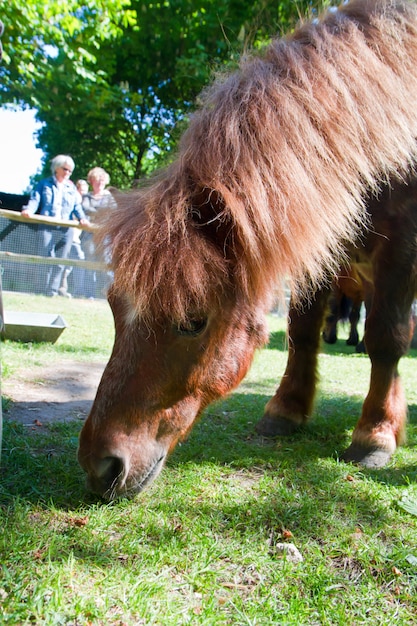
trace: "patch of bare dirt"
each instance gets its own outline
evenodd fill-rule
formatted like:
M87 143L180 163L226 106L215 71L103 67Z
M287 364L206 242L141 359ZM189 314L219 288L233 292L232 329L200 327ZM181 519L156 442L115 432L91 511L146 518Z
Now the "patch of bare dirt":
M77 420L84 421L88 414L92 405L100 379L106 363L85 363L77 361L66 361L62 363L31 369L21 369L16 375L1 382L1 389L3 396L9 397L13 401L3 415L4 419L21 423L27 426L33 425L40 427L51 423Z

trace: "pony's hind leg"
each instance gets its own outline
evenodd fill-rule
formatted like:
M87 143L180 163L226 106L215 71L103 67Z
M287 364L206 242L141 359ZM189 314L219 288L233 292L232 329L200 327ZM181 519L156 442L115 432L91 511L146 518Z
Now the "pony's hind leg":
M266 437L273 437L290 435L296 432L308 419L312 411L315 394L317 378L317 359L320 343L320 335L327 304L329 289L324 289L317 292L311 303L296 307L291 303L288 315L288 337L289 351L286 369L279 386L275 394L266 405L264 415L256 426L257 432Z

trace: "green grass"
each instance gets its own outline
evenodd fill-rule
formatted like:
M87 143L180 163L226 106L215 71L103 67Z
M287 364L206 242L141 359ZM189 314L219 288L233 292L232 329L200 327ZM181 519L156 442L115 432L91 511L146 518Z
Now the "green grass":
M177 448L155 485L135 499L103 504L84 491L84 477L75 459L79 425L57 423L46 433L29 434L21 427L5 420L0 491L0 620L1 624L140 625L303 625L417 624L417 517L400 508L399 501L405 495L417 499L417 427L416 350L402 360L400 368L410 405L407 445L399 449L388 468L370 472L338 462L338 455L347 446L369 383L369 358L354 354L341 343L325 349L320 358L321 383L314 419L299 436L268 444L254 434L254 426L282 374L286 362L284 321L270 316L271 340L269 347L258 353L248 377L230 397L210 407L184 444ZM103 359L110 351L113 329L106 303L66 302L59 308L70 325L54 347L2 345L3 369L9 377L23 364L68 358ZM294 542L304 559L293 565L274 548L278 542ZM44 299L23 299L29 311L57 305Z

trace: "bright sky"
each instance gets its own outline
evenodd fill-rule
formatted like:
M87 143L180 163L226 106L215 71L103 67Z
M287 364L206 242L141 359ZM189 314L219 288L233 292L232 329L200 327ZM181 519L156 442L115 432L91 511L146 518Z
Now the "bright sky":
M42 151L36 148L36 142L33 135L37 127L34 117L34 110L29 110L18 112L0 109L0 192L21 194L28 190L30 176L37 172L41 165Z

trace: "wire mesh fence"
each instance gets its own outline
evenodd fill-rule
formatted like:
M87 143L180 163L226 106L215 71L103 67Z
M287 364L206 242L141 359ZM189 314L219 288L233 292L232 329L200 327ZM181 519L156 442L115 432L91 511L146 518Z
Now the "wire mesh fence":
M49 282L53 266L63 266L62 281L58 292L61 296L87 298L105 298L111 277L105 263L98 259L86 260L83 245L84 241L91 246L91 229L81 226L77 222L59 221L39 215L28 218L21 216L20 212L0 209L0 259L3 289L9 291L36 294L47 294ZM41 256L41 230L46 228L72 228L74 237L69 257L65 259Z

